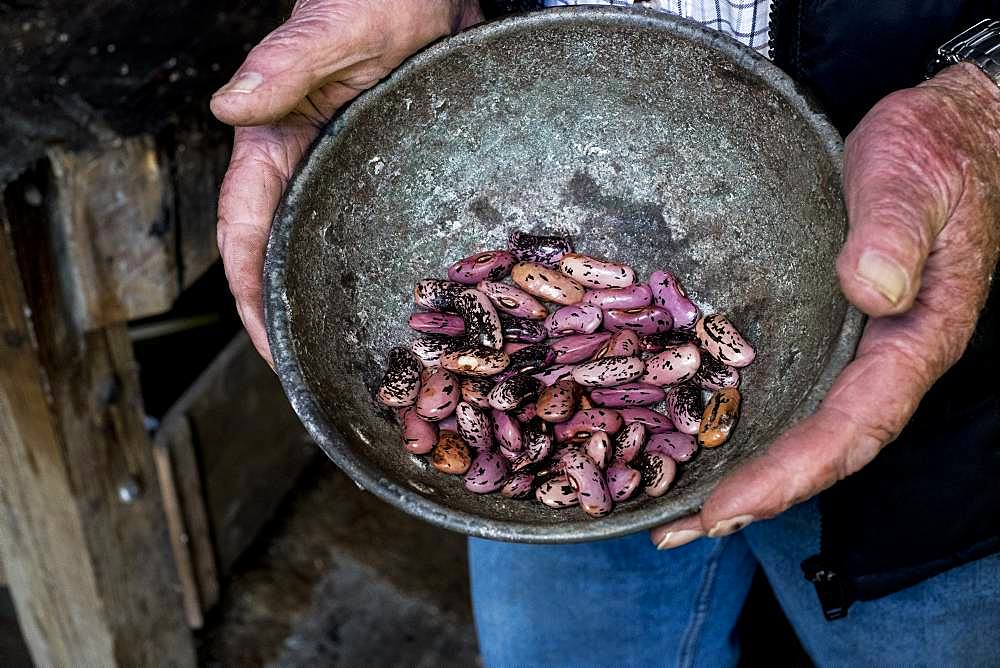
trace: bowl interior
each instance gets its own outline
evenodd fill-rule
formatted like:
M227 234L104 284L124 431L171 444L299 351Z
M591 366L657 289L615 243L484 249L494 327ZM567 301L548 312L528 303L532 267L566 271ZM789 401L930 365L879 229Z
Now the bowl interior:
M839 139L775 68L747 50L684 21L632 11L570 9L546 12L482 27L429 49L355 103L329 127L294 180L276 221L267 262L269 328L280 374L296 409L324 449L362 486L431 521L476 535L515 540L562 541L614 536L687 514L695 510L721 476L769 442L794 417L811 408L849 352L858 327L837 287L832 265L846 230L839 183ZM443 275L448 264L475 251L502 248L512 229L572 233L578 250L630 263L643 278L661 266L675 271L704 310L726 312L758 349L757 362L744 373L744 409L732 442L685 464L674 489L661 499L636 498L596 522L576 510L555 511L534 503L466 493L460 477L445 477L402 449L393 415L373 402L387 350L414 338L406 326L416 279Z

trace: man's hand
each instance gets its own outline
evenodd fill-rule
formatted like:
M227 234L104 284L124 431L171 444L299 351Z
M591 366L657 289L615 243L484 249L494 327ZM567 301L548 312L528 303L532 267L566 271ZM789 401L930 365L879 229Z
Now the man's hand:
M263 317L262 272L265 249L272 218L291 173L319 131L338 108L386 76L407 57L437 39L483 20L476 0L299 0L289 19L254 48L232 80L214 95L210 106L217 119L237 127L232 158L221 189L218 216L218 242L230 287L242 320L257 350L271 364Z
M929 82L888 96L872 109L846 141L844 185L851 230L836 266L844 294L870 317L854 361L840 375L817 412L782 435L765 454L751 461L721 482L699 513L653 530L650 537L661 550L678 546L704 535L723 537L756 520L769 518L816 494L866 465L901 431L930 387L963 354L982 308L1000 252L1000 89L972 65L953 66Z

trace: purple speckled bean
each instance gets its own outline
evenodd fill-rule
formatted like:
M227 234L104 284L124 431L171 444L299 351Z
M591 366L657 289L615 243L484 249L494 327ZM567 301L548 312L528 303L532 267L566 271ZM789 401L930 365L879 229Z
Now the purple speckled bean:
M579 386L571 379L563 379L542 391L536 403L537 414L541 420L552 423L564 422L570 419L575 411L579 394Z
M526 425L522 432L523 451L512 463L512 469L518 471L530 465L543 461L550 453L552 449L552 439L545 425L538 419Z
M560 364L570 364L587 360L611 338L612 334L607 332L571 335L550 341L549 344L556 353L555 363Z
M536 320L543 319L547 316L548 312L544 305L533 296L521 289L504 283L489 281L483 281L477 284L477 289L487 295L498 310L511 316Z
M452 373L440 367L424 369L421 376L421 386L416 403L416 413L425 420L437 422L451 415L460 401L461 391L459 382Z
M415 454L428 454L434 447L438 438L438 429L437 425L426 421L420 418L411 406L403 410L400 418L402 429L402 439L404 447L408 452Z
M650 274L649 283L653 298L653 303L664 308L669 311L673 319L674 327L680 329L689 329L694 326L700 315L699 309L687 296L682 285L674 275L667 271L657 271Z
M631 406L651 405L661 402L665 397L665 393L660 387L643 382L627 383L614 387L596 388L591 391L590 398L595 404L614 408L619 408Z
M516 472L510 476L500 489L501 495L508 498L517 499L522 499L527 498L533 494L534 488L534 475L526 472Z
M640 456L639 462L645 494L652 497L659 497L666 493L676 474L676 462L667 455L657 452L651 452L647 451Z
M628 329L624 329L615 333L602 348L595 353L594 359L598 359L606 357L623 356L637 356L640 349L640 343L638 335L633 331Z
M504 342L502 326L495 308L490 300L482 293L473 289L468 289L459 295L455 301L455 309L464 322L467 333L467 339L484 347L498 350L502 349Z
M603 431L613 434L618 432L622 426L622 419L618 411L604 408L595 408L579 411L567 421L555 425L554 432L555 440L560 443L588 439L594 431Z
M426 334L416 338L411 346L411 350L420 360L424 367L434 367L439 365L442 357L449 352L462 345L458 339L442 335Z
M644 407L632 407L620 409L618 411L625 425L636 423L644 425L648 433L653 434L676 430L668 416L648 408Z
M457 419L454 413L436 423L439 431L452 431L457 433L458 429L457 424Z
M494 437L498 445L506 451L514 453L520 453L523 448L522 431L520 425L517 420L504 411L494 410L491 413Z
M529 422L536 417L537 413L536 403L532 401L524 404L513 413L518 422L524 424Z
M499 281L508 275L515 261L514 257L510 252L502 250L477 253L458 261L449 267L447 274L449 280L468 285L474 285L484 280Z
M575 253L566 253L559 263L559 268L562 273L590 288L620 288L632 285L635 280L635 273L631 267L598 259L593 257Z
M419 305L432 311L455 311L455 299L468 287L460 283L437 279L425 279L418 282L414 288L414 300Z
M579 305L561 307L549 315L545 320L545 326L550 336L561 336L575 333L586 334L592 333L598 329L602 323L603 313L601 309L595 306Z
M565 472L571 483L578 493L578 501L584 512L593 517L601 517L608 514L612 510L613 504L604 475L596 463L580 448L572 448L562 457L565 464Z
M528 374L522 373L510 377L498 383L491 391L489 396L490 404L494 409L502 411L510 411L516 408L528 399L537 395L544 387L541 382Z
M539 501L550 508L561 509L577 505L578 493L566 475L562 474L551 478L542 483L536 490L535 495Z
M521 350L533 344L519 342L506 342L501 350L509 355L520 350Z
M646 441L646 426L639 422L634 422L624 427L618 434L614 441L614 461L621 463L630 463L640 453Z
M713 314L702 318L696 323L695 331L701 346L710 354L720 361L731 367L742 368L752 363L755 358L755 351L733 324L728 321L723 314Z
M493 444L492 426L488 415L467 402L462 401L456 406L455 413L457 424L457 431L470 447L479 450L492 448Z
M648 306L652 304L652 294L649 285L640 283L621 288L611 288L588 290L585 295L582 304L592 305L604 309L630 309Z
M683 330L674 329L665 333L652 334L644 337L640 341L640 349L645 352L657 353L663 351L666 347L682 345L688 343L693 343L697 345L697 339L693 330Z
M687 343L677 346L670 346L658 354L646 360L646 371L640 381L658 386L676 385L684 382L694 377L701 363L701 355L697 346L691 343Z
M669 312L661 307L655 306L649 306L636 309L610 309L605 312L604 319L604 326L608 331L615 332L624 329L631 329L641 336L665 332L671 329L673 322Z
M538 263L548 267L556 267L565 254L572 252L573 248L570 237L549 235L535 235L516 230L509 237L508 249L518 260Z
M696 436L680 432L669 432L652 435L646 443L646 452L659 452L667 455L678 462L685 462L691 459L697 450Z
M413 405L417 399L421 384L421 376L423 367L420 358L410 351L401 347L391 349L387 356L386 368L379 388L376 394L378 401L387 406L394 407L403 407Z
M638 489L641 483L641 473L637 470L628 466L627 464L619 462L615 462L608 469L606 474L608 489L614 502L622 502L630 498Z
M464 375L482 377L493 376L504 370L509 365L509 356L501 350L497 350L480 346L472 346L450 350L440 357L440 365L444 368Z
M668 389L665 402L666 411L677 430L686 434L697 434L704 411L704 407L700 388L692 384L684 384Z
M495 383L492 378L464 378L461 383L462 400L478 408L490 408L488 396Z
M509 354L509 366L496 377L497 382L501 382L515 375L534 374L550 366L555 359L556 353L551 347L545 344L528 344Z
M613 450L611 439L606 432L598 431L593 433L587 441L585 447L585 451L588 457L602 469L606 469L612 460Z
M720 389L739 386L741 377L738 369L725 365L710 354L702 356L700 366L692 381L704 390L715 391Z
M574 367L569 364L560 364L548 368L538 373L532 375L540 381L547 387L552 385L570 376Z
M550 269L538 264L521 262L515 265L512 271L511 278L516 285L527 292L543 300L565 305L575 304L581 301L585 292L584 288L578 283L557 271Z
M497 452L481 449L472 461L470 467L465 475L465 488L470 491L479 494L491 493L500 489L509 472L509 465L507 460Z
M447 336L459 336L465 333L465 324L460 316L439 312L422 312L412 314L409 319L409 326L416 331Z
M643 361L638 357L617 356L604 358L576 366L573 372L573 378L578 384L588 387L607 387L629 382L641 376L645 368Z
M516 342L535 343L539 343L545 340L548 335L546 330L542 321L512 316L501 312L499 314L505 341Z

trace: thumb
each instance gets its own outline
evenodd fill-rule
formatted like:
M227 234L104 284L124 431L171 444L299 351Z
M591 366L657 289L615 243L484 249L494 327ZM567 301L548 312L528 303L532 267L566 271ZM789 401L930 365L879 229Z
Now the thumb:
M961 192L961 183L949 175L959 174L936 149L940 144L925 126L912 122L908 107L914 103L906 94L920 91L908 91L886 99L871 112L848 138L845 148L844 188L850 226L848 236L837 262L837 270L844 293L860 310L874 317L900 314L910 310L919 291L924 265Z

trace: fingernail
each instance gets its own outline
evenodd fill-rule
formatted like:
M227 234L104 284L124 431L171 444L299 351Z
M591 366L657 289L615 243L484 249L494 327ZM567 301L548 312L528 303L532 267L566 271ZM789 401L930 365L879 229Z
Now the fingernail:
M742 515L731 519L720 521L714 525L707 535L714 538L726 536L741 530L754 521L753 515Z
M657 545L657 550L663 550L672 549L686 544L704 536L704 532L697 530L681 530L677 531L668 532Z
M264 79L261 74L254 72L245 72L236 77L216 92L212 97L234 93L246 94L252 92L260 86Z
M906 289L907 278L905 272L895 261L876 251L865 251L858 260L857 273L858 278L870 285L890 302L895 305L901 300Z

